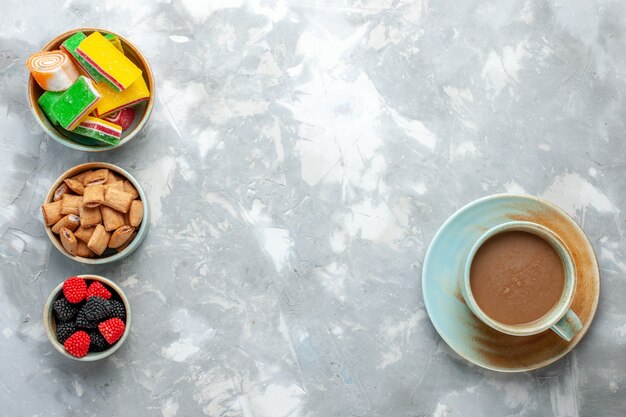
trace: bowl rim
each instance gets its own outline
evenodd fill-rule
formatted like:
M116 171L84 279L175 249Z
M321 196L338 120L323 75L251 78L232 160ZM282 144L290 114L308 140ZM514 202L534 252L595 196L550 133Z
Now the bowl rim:
M137 46L126 38L116 32L107 29L95 27L84 27L70 30L58 35L44 45L41 51L46 51L55 43L61 39L66 39L70 36L78 32L93 32L95 31L114 34L120 39L124 46L128 45L142 62L144 69L142 76L147 83L150 91L150 97L147 102L146 109L140 121L133 131L128 134L124 139L115 145L93 146L84 145L67 138L59 133L56 129L51 129L48 123L41 119L45 117L42 111L37 112L38 104L33 99L35 82L34 77L29 73L29 77L27 83L27 100L31 111L37 123L47 135L57 142L69 148L86 152L102 152L118 148L129 142L142 131L151 115L154 106L155 98L155 91L154 74L148 61Z
M131 243L120 252L114 255L102 258L86 258L69 254L65 250L60 242L52 231L50 226L44 225L46 233L52 243L59 251L72 260L85 264L94 265L108 264L122 259L134 252L143 241L147 233L149 225L149 204L146 195L138 181L129 173L125 170L113 164L104 162L89 162L77 165L67 170L56 179L51 186L49 191L46 196L43 205L53 201L54 192L60 185L63 180L88 169L97 168L106 168L122 175L131 182L136 189L143 204L143 219L135 237Z
M53 304L61 291L65 280L55 287L50 294L44 307L43 318L44 326L46 334L50 342L56 350L66 357L77 361L88 362L95 361L106 358L118 350L125 341L130 331L132 315L129 301L122 289L111 280L102 276L93 274L84 274L76 276L86 280L99 281L111 287L118 295L124 304L126 311L125 330L121 338L112 346L108 349L102 352L91 352L81 358L76 357L66 352L64 346L57 340L55 335L52 330L52 321L55 320L53 312Z

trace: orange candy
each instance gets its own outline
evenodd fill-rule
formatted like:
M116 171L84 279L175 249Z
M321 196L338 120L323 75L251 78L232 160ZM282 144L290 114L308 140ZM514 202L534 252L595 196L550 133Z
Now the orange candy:
M27 67L37 82L44 90L51 91L62 91L67 89L79 78L79 72L67 54L63 51L55 50L56 51L39 52L31 55L26 64Z

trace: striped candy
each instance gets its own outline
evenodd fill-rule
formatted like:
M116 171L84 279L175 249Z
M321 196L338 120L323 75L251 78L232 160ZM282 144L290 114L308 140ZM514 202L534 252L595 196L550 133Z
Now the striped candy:
M78 79L79 75L78 71L67 54L62 51L56 50L55 51L39 52L30 56L26 65L36 81L44 90L51 91L62 91L67 89Z
M40 107L44 112L53 125L58 125L59 123L54 114L52 110L53 106L63 94L63 92L46 91L38 98L38 103Z
M76 49L76 53L80 56L95 70L107 80L105 81L117 91L123 91L136 81L143 72L108 40L98 32L94 32L81 42Z
M91 80L84 76L80 76L76 82L60 96L56 102L52 106L52 113L62 127L69 130L73 130L95 107L101 96L94 86Z
M123 47L121 41L117 35L110 33L103 36L122 53L124 52Z
M89 63L76 52L76 49L81 42L88 37L82 32L77 32L63 42L60 48L72 56L82 69L93 79L98 82L104 82L105 78L89 65Z
M88 116L72 131L75 133L92 138L109 145L114 145L120 142L122 128L118 125L105 120L89 116Z
M118 92L109 87L109 84L105 83L97 83L96 87L103 98L98 103L95 109L95 115L98 117L102 117L123 108L129 107L149 99L150 93L146 84L142 77L140 77L124 91Z
M135 109L131 107L128 107L123 109L116 111L104 117L104 120L108 121L115 124L119 125L124 132L131 125L135 117Z

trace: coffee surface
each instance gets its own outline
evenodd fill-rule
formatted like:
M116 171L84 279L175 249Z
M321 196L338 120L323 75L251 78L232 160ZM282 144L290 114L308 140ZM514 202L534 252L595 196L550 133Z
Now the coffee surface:
M560 299L565 285L565 277L563 264L557 251L544 239L531 233L522 231L511 231L498 234L485 241L474 257L470 271L470 284L473 296L481 310L491 318L501 323L511 325L529 323L540 318L550 311Z

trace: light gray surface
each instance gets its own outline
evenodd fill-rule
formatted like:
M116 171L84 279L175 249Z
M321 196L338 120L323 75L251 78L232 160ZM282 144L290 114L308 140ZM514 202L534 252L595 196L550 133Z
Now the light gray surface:
M625 214L626 104L626 5L620 2L480 1L279 1L229 2L176 0L154 3L141 0L40 2L2 0L0 18L0 171L3 180L0 189L0 414L8 416L243 416L247 417L416 416L626 416ZM599 311L588 335L571 354L545 370L514 375L499 374L474 367L455 356L436 334L425 313L420 288L421 265L429 240L452 211L478 197L499 192L523 192L546 197L571 213L589 234L603 269ZM71 151L46 138L27 109L25 59L59 32L86 25L112 28L133 40L149 59L155 72L158 100L144 136L119 150L97 156ZM39 206L51 182L66 168L94 159L115 163L135 174L149 195L154 222L141 250L117 265L91 268L71 261L52 248L44 233ZM55 352L45 338L40 314L49 291L68 275L92 272L106 276L123 286L133 306L134 320L129 340L111 359L95 364L73 363Z

